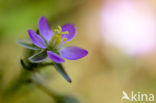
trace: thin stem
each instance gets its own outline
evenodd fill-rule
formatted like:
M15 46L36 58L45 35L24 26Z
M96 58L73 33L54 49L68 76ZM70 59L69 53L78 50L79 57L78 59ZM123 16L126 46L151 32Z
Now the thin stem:
M46 83L44 79L42 78L40 74L38 74L36 70L37 70L37 68L45 67L46 66L53 65L55 64L51 62L49 63L44 63L36 64L35 67L31 64L30 63L26 63L30 65L25 65L24 61L22 59L21 61L22 67L26 70L30 70L31 73L30 76L31 83L32 81L35 85L36 83L36 87L37 86L43 91L49 95L50 97L55 98L56 98L56 94L47 86L45 85Z
M25 65L23 61L21 60L22 67L27 70L30 70L30 78L29 78L31 81L33 83L38 87L44 92L50 96L51 97L55 99L56 97L57 99L57 97L56 93L55 93L47 86L45 81L44 78L43 79L41 75L37 73L39 69L39 68L51 65L54 65L54 63L41 63L34 66L36 67L34 67L31 65Z
M40 74L39 74L35 72L31 74L31 79L34 84L36 84L36 86L37 86L43 91L49 95L51 97L55 99L56 97L57 99L57 96L55 92L47 86L45 81L44 78L41 77Z

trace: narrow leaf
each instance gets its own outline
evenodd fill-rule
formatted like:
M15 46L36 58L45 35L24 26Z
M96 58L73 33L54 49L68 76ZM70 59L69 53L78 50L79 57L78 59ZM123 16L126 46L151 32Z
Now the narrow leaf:
M24 40L17 40L17 43L22 46L29 49L35 50L39 50L42 49L38 47L33 44L32 42Z
M65 70L65 69L62 64L56 63L54 63L57 71L69 82L71 83L72 82L70 78Z
M45 61L47 59L47 55L46 50L41 50L41 51L35 54L28 58L29 61L33 63L39 63Z

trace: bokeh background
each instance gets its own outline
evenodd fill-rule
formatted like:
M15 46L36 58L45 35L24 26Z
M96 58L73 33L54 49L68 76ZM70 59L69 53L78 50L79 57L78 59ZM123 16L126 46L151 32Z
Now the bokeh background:
M152 93L156 95L156 14L156 4L155 0L0 0L0 103L54 103L54 100L38 88L32 85L24 85L17 92L6 99L3 98L1 91L6 88L9 83L21 73L21 66L19 60L23 58L24 48L20 47L16 42L16 40L28 38L29 39L27 31L29 29L37 30L38 26L38 21L41 16L45 16L48 20L52 28L68 23L72 23L76 25L78 33L74 40L66 45L76 45L88 50L89 54L85 58L75 61L68 61L64 63L64 65L73 82L71 84L66 82L52 66L43 69L42 73L47 79L47 85L56 92L63 94L69 94L77 98L82 103L121 103L122 92L123 90L129 93L132 91L144 93ZM123 101L126 103L129 101Z

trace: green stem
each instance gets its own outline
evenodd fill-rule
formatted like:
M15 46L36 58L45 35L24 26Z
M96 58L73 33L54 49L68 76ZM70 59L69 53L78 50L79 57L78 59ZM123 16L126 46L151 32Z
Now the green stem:
M41 77L41 75L35 72L31 74L31 78L32 82L44 92L50 96L51 97L55 99L56 97L57 99L57 96L55 92L47 86L45 81L44 78Z
M39 88L50 96L54 98L56 97L56 96L52 90L47 86L45 85L46 83L44 79L43 79L39 73L37 73L39 69L39 68L51 65L54 65L54 63L41 63L34 66L36 67L33 67L33 65L29 63L26 64L30 64L28 66L26 65L25 64L23 60L21 60L21 63L24 69L29 70L30 70L30 74L31 72L30 77L31 83L32 81L35 85L36 83L36 86L40 87Z

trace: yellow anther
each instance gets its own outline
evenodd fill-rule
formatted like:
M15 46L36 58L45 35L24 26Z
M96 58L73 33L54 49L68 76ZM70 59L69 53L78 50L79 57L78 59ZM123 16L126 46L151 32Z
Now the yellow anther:
M68 38L63 38L63 41L66 41L67 39Z
M57 27L59 28L52 30L56 33L55 34L51 40L52 45L53 43L52 47L57 47L62 41L62 35L60 34L67 34L68 36L69 32L67 31L62 32L62 27L60 26ZM67 41L68 39L67 38L63 38L63 41Z
M62 29L61 26L58 26L58 29L54 29L53 31L59 33L57 34L61 34Z
M62 34L69 34L69 32L67 31L63 32L60 33Z
M55 29L52 31L57 32L58 32L58 29Z

